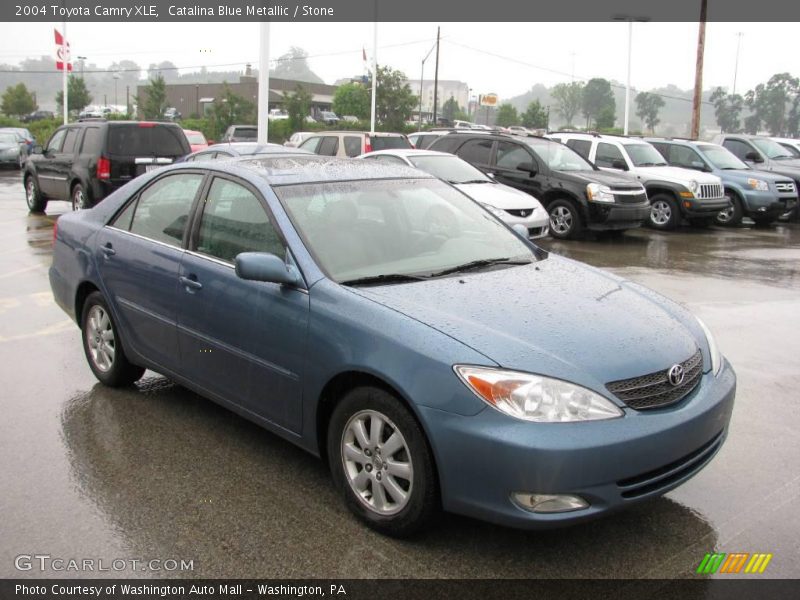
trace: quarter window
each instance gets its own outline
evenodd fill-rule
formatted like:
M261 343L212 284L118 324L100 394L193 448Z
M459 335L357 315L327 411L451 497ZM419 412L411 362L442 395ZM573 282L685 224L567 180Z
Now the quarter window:
M285 254L284 245L257 196L244 186L226 179L216 178L212 184L204 209L197 241L197 251L227 262L233 262L236 256L243 252L268 252L284 258Z
M203 178L202 174L177 174L161 178L142 192L135 207L130 226L130 232L161 242L175 246L181 245L189 214L194 200ZM125 209L114 224L124 229L124 220L129 209Z

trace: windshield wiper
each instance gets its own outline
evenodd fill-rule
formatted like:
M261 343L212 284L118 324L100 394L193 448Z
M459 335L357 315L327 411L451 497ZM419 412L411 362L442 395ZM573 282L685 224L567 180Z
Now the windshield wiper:
M424 280L429 278L426 276L394 273L396 274L383 274L356 278L339 282L342 285L361 285L387 283L397 283Z
M451 181L448 183L455 184L464 184L489 183L493 182L491 180L483 179L473 179L475 180L455 181Z
M529 264L533 261L527 260L517 260L506 257L500 257L502 258L482 259L473 261L432 273L430 277L437 277L453 273L477 269L483 267L497 265L522 265Z

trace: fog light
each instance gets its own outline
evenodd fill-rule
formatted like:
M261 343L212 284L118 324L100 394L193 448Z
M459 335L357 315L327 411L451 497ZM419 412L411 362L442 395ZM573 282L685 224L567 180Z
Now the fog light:
M581 497L573 495L536 494L520 492L512 493L512 499L517 505L526 510L537 513L556 513L569 512L583 509L589 507L589 503Z
M687 201L684 201L684 207L689 208L693 207L692 206L692 203Z

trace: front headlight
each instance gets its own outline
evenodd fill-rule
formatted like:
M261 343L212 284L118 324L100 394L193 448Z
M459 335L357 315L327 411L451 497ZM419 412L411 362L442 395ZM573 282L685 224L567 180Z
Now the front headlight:
M768 191L769 189L768 183L766 181L753 178L748 178L747 182L750 187L755 190L762 191Z
M589 183L586 188L586 192L588 200L596 202L600 202L613 203L615 200L612 190L608 186L595 183Z
M501 218L505 217L507 213L503 210L486 203L481 203L482 206L494 215Z
M711 361L712 371L715 376L720 372L722 365L722 355L716 343L713 335L709 329L702 320L697 317L696 318L700 326L703 330L705 334L709 350Z
M605 398L590 390L567 382L538 375L514 371L483 367L457 365L453 368L463 382L484 401L494 408L508 415L522 420L545 423L589 421L611 419L623 416L622 410Z

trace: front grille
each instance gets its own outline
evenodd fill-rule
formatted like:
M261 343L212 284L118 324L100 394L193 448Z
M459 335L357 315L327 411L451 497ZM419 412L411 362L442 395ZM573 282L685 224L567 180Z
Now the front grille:
M777 191L783 193L795 193L795 187L794 182L790 181L780 181L775 183Z
M638 410L644 410L662 407L679 401L692 391L699 382L702 374L702 354L698 349L695 354L679 365L683 368L684 376L683 380L677 387L671 383L668 376L669 368L658 372L606 384L607 389L631 408Z
M645 473L616 482L622 497L627 499L631 499L651 494L688 478L701 469L713 456L721 446L723 441L723 432L719 431L712 439L696 450L673 462Z
M719 198L723 197L723 190L721 185L717 184L701 184L699 192L697 196L700 199L712 199Z
M614 195L616 201L620 203L631 204L639 204L647 201L647 195L642 191L641 193L633 194L620 194L615 191Z
M535 209L506 209L506 212L514 216L523 218L527 217L532 214Z

